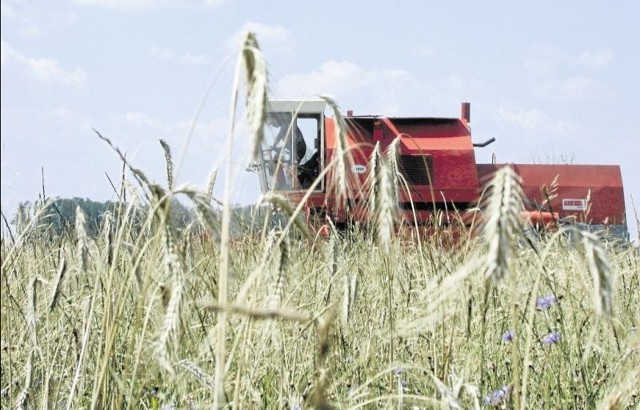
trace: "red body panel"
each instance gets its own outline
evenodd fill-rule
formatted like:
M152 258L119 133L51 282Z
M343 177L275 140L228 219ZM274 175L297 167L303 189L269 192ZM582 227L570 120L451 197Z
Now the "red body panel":
M545 200L541 187L545 186L549 187L557 175L557 197L550 202L550 210L559 214L560 218L573 218L576 222L592 224L625 224L625 212L624 195L620 167L616 165L550 165L528 164L511 164L522 179L522 188L529 201L542 205ZM505 164L478 164L478 174L483 181L489 178L500 167Z
M414 201L429 202L443 202L443 198L452 202L469 202L477 199L478 179L473 148L469 129L463 121L458 119L406 118L389 118L383 117L357 118L346 118L349 126L348 144L354 148L353 153L354 165L367 165L376 143L380 143L380 148L383 152L392 143L396 136L400 136L400 156L409 162L413 160L416 173L426 171L426 163L421 163L422 157L430 157L431 165L428 178L420 183L411 184L411 196ZM326 163L332 161L336 146L336 138L333 119L328 118L325 123L326 139ZM354 181L364 182L366 174L352 174ZM403 194L401 201L408 201L408 194Z

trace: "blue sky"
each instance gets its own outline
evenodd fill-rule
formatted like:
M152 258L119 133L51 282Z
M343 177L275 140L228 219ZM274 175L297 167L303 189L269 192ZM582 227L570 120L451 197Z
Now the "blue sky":
M240 39L247 30L255 31L268 63L272 96L283 98L330 94L344 110L351 109L357 114L382 114L392 116L459 116L459 102L471 101L471 124L476 142L495 137L497 142L476 152L478 162L489 162L493 153L499 162L565 162L621 165L629 220L634 220L631 198L640 203L640 133L637 122L640 117L640 1L564 1L507 2L501 1L385 1L349 2L343 1L127 0L25 1L1 0L2 76L1 134L2 210L11 211L19 201L36 198L41 189L41 168L44 172L46 196L80 196L102 201L115 198L105 173L117 181L121 165L116 155L93 134L92 127L111 138L139 168L158 181L164 181L164 160L159 137L170 143L180 170L178 181L203 186L211 170L221 165L227 133L232 78ZM255 201L259 195L256 175L244 172L248 157L240 142L233 159L237 202Z

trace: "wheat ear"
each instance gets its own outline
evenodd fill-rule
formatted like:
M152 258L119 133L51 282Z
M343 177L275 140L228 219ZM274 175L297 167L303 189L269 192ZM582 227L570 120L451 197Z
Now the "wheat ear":
M49 311L53 310L57 302L60 291L64 278L65 274L67 270L67 264L66 259L62 255L56 277L55 285L54 286L51 295L49 307Z
M268 76L265 59L260 49L254 33L249 32L245 38L242 54L246 73L246 112L251 138L250 143L252 159L257 159L264 136L264 123L266 119L266 114L268 83Z
M88 246L88 238L86 226L86 219L84 211L78 206L76 209L75 232L76 232L77 248L79 267L80 271L85 272L87 271L89 255Z
M174 185L174 167L172 157L171 149L168 143L161 138L159 141L163 149L165 157L166 166L167 182L169 190L172 190Z
M154 198L154 215L161 235L163 258L168 284L165 288L166 300L166 308L162 325L158 338L156 351L160 364L173 373L172 362L179 340L181 329L181 319L183 307L184 289L184 270L183 261L177 246L172 226L169 220L170 209L172 196L168 196L164 190L156 185L150 185L150 189Z
M593 285L593 297L595 313L606 318L611 318L613 314L613 277L610 265L604 248L599 238L594 233L578 230L583 247L588 269L592 279Z
M338 105L334 99L324 94L319 96L327 103L331 110L334 119L336 144L334 154L336 161L332 175L331 187L334 192L337 203L342 206L346 205L349 198L349 180L350 170L353 160L349 148L349 144L347 134L347 124L339 109Z
M480 205L484 212L483 235L489 247L485 261L485 275L496 282L500 281L507 273L509 269L509 258L513 239L516 233L520 233L522 229L520 219L520 213L523 208L523 196L520 184L520 179L511 166L506 166L499 169L495 174L489 185Z

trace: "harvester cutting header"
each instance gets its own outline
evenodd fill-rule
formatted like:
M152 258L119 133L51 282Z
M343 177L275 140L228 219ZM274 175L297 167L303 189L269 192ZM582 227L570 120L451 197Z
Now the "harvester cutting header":
M526 214L532 222L541 225L551 222L566 221L587 225L591 228L606 228L613 234L627 236L623 187L620 166L613 165L477 164L474 150L492 143L494 139L474 144L471 136L469 103L462 103L460 118L355 116L349 111L345 117L347 145L350 149L348 206L343 206L331 189L332 169L322 172L339 151L335 118L325 116L326 100L270 100L260 158L255 168L258 172L263 193L274 191L297 203L303 200L307 215L330 218L335 224L344 224L351 220L367 221L368 197L363 189L370 171L372 154L377 144L382 151L398 138L398 168L402 181L397 198L401 219L411 224L428 224L436 213L446 222L453 213L463 214L476 206L486 183L499 167L511 166L520 177L527 207Z

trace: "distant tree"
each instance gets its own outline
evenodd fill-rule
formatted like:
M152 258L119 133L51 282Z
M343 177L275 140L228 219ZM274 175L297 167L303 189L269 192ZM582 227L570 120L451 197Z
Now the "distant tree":
M40 216L37 223L40 230L50 230L52 234L59 236L71 229L75 226L76 214L76 208L80 207L86 216L87 227L87 233L92 236L96 236L101 226L105 213L110 212L115 215L118 211L118 203L109 201L103 202L98 202L83 198L57 198L47 205L44 210L39 210L39 203L32 203L29 201L21 202L11 222L16 226L18 233L22 232L28 223L38 212Z

